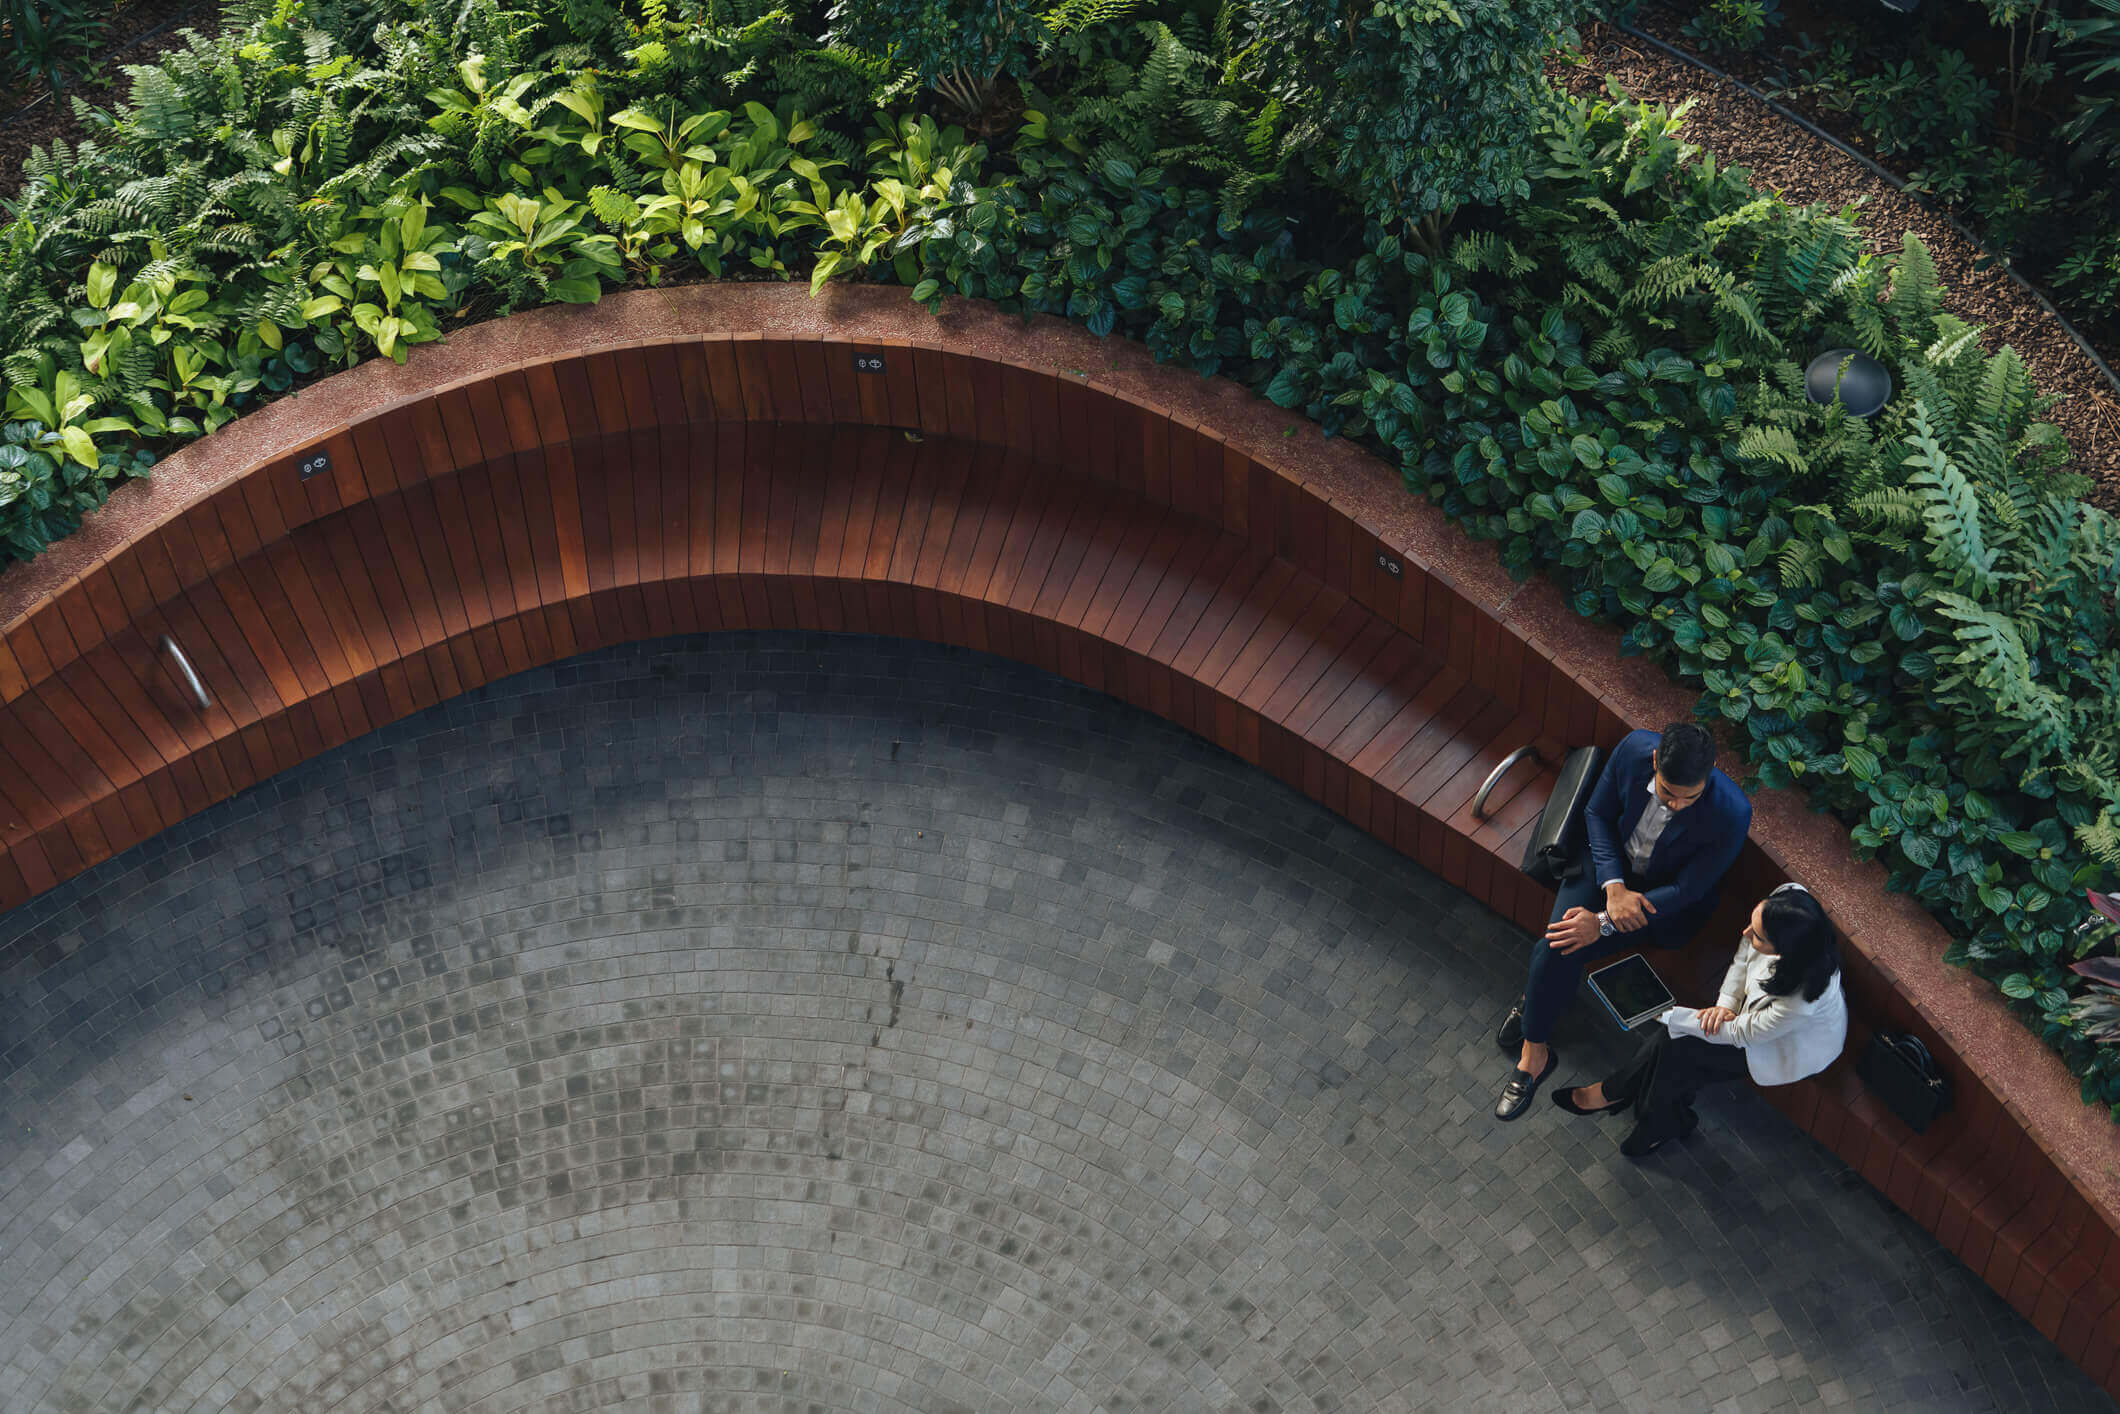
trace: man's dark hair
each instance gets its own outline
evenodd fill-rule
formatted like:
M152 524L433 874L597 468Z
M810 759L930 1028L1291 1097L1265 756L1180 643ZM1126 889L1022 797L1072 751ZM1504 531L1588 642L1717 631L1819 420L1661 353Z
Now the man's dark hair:
M1691 787L1705 782L1714 765L1716 745L1712 735L1702 726L1692 723L1674 723L1663 729L1656 753L1656 770L1670 786Z

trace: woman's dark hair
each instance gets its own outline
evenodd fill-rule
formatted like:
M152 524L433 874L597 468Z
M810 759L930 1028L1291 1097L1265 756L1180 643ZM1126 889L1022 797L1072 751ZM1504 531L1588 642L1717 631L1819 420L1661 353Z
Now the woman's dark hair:
M1777 956L1772 974L1762 982L1762 990L1772 996L1787 996L1800 988L1805 1001L1817 1001L1839 968L1836 932L1821 906L1809 892L1792 888L1775 891L1764 902L1761 925Z
M1711 734L1702 726L1692 723L1673 723L1662 731L1656 753L1656 770L1671 786L1690 787L1706 781L1714 764L1716 744Z

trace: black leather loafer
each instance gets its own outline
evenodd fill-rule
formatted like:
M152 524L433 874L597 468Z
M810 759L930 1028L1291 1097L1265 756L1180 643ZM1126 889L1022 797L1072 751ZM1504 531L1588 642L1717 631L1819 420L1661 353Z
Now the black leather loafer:
M1559 1063L1558 1049L1550 1048L1548 1062L1535 1078L1521 1069L1513 1069L1496 1104L1494 1115L1497 1120L1508 1121L1517 1118L1529 1105L1542 1083L1550 1077Z
M1514 1053L1520 1050L1523 1042L1522 1024L1524 999L1521 995L1511 1007L1495 1034L1497 1048L1506 1053Z

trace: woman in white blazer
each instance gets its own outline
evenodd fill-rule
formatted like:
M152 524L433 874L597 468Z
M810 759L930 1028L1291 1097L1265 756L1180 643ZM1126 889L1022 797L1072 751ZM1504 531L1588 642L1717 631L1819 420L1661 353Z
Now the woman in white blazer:
M1756 906L1713 1008L1671 1008L1636 1058L1598 1084L1553 1092L1555 1104L1574 1115L1611 1114L1633 1107L1637 1124L1621 1145L1621 1153L1638 1159L1698 1124L1690 1102L1704 1084L1749 1073L1759 1086L1786 1085L1824 1070L1840 1055L1846 1040L1847 1017L1834 930L1821 905L1800 885L1786 884Z

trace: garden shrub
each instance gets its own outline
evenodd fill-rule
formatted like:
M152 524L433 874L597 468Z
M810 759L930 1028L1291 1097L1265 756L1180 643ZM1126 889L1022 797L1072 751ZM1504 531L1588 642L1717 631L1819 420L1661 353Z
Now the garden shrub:
M115 486L128 478L147 476L155 457L141 448L123 452L106 448L99 452L82 442L89 434L64 402L56 409L38 393L25 390L9 396L9 420L0 430L0 551L10 560L30 558L78 528L85 513L102 506ZM55 379L55 391L75 397L70 378Z
M1543 58L1573 34L1570 22L1586 8L1570 0L1384 0L1352 6L1336 0L1249 0L1245 18L1249 40L1238 67L1293 115L1291 138L1342 183L1370 218L1397 228L1428 221L1431 232L1452 212L1469 203L1493 204L1524 192L1527 154L1552 97L1541 71Z
M469 317L681 276L896 280L929 306L959 294L1141 340L1158 358L1236 380L1385 456L1518 574L1546 571L1575 603L1703 689L1700 713L1729 724L1761 782L1803 786L1945 921L1955 959L1980 969L2120 1117L2120 1046L2103 1045L2109 936L2073 934L2079 890L2120 870L2120 539L2109 516L2086 507L2022 363L1942 312L1933 266L1915 238L1896 261L1868 256L1845 213L1786 208L1682 142L1680 115L1619 100L1545 101L1540 134L1501 159L1454 149L1398 178L1380 156L1336 199L1301 140L1322 119L1257 81L1269 36L1251 5L1073 8L1048 22L1014 131L982 142L917 112L863 104L896 79L784 13L700 1L630 19L593 7L522 25L487 0L415 0L403 19L342 35L317 28L302 0L285 0L235 33L134 73L134 103L79 149L38 156L0 242L0 369L9 385L0 470L0 556L32 555L159 448L202 434L312 370L410 350ZM1867 423L1803 398L1800 367L1819 348L1867 349L1891 368L1900 396ZM1437 144L1505 131L1499 103L1530 29L1475 30L1489 11L1466 5L1464 44L1486 46L1493 101L1428 131ZM1448 245L1404 218L1456 207L1461 231ZM1399 83L1428 33L1370 76Z
M832 43L886 58L894 68L911 70L925 84L969 115L982 112L992 100L1002 77L1025 77L1045 26L1043 15L1050 6L1037 0L835 0L829 13Z
M1779 0L1707 0L1705 7L1685 27L1684 32L1709 53L1753 51L1763 44L1770 30L1780 25Z

